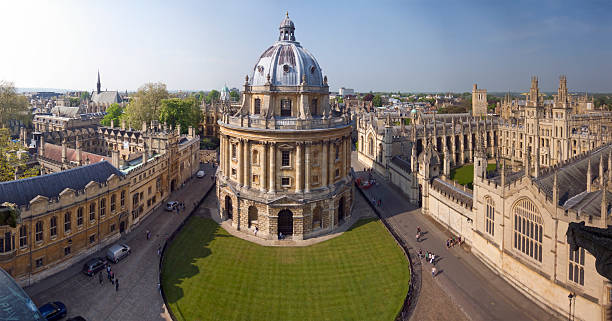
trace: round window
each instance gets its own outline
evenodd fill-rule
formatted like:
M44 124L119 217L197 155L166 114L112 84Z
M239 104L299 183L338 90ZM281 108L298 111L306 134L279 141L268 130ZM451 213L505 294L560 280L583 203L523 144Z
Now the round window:
M290 66L286 64L284 65L283 66L283 70L285 73L289 72L290 67L288 67Z
M315 74L313 73L316 71L316 67L314 66L313 65L310 69L311 74Z
M264 69L264 67L262 66L258 66L257 69L260 73L263 73Z

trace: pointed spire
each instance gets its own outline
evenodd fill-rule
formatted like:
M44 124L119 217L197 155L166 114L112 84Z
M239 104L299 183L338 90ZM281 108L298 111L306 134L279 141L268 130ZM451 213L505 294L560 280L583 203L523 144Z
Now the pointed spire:
M592 157L588 156L588 164L586 180L586 190L587 192L591 192L592 190L591 181L592 183L592 175L591 162L591 158Z
M558 171L556 170L554 170L553 183L553 204L555 205L559 205L558 202L559 202L558 197L558 191L559 193L558 184Z
M506 176L505 178L506 166L506 158L502 159L501 172L501 185L502 187L505 186Z
M604 162L603 157L603 153L600 154L599 170L599 174L600 186L603 186L604 182L604 169L603 164Z
M98 68L97 83L97 93L100 94L101 90L101 86L100 75L99 70Z

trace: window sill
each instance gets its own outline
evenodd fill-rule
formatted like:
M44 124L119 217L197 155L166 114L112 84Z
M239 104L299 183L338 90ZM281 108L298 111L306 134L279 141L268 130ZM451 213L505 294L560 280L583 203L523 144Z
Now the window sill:
M293 168L293 166L281 166L280 169L283 170L292 170Z

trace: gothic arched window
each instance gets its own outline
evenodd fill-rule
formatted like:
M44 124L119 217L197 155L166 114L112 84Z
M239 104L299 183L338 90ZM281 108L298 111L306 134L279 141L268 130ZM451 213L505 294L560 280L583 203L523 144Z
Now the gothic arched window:
M494 236L494 226L495 216L494 211L495 211L494 207L494 203L491 197L486 197L486 212L485 225L485 229L488 234L492 236Z
M525 198L517 202L514 206L512 211L514 216L514 248L526 255L537 261L542 262L542 250L543 228L543 221L538 211L533 202Z

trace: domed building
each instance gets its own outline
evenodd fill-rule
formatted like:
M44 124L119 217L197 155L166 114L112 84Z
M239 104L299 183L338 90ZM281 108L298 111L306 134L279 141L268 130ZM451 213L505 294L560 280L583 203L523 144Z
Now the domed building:
M296 41L294 24L287 15L279 27L280 34L278 40L259 57L250 77L246 76L240 110L236 113L225 112L219 121L220 135L220 166L217 176L217 189L221 218L231 221L233 228L265 238L274 239L281 233L294 239L302 239L327 233L334 230L350 217L353 199L352 190L352 179L350 175L351 121L347 114L332 114L329 102L329 87L320 67L315 58Z

